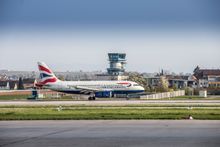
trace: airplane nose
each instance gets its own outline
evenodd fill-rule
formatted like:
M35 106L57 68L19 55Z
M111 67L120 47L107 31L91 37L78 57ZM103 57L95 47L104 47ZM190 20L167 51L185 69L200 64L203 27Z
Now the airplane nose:
M144 87L140 86L140 90L144 90L143 91L145 90Z

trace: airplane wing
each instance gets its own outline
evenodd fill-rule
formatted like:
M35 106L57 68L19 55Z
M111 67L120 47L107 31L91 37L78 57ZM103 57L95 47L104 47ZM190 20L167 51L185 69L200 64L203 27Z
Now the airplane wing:
M81 90L81 94L82 93L88 94L102 91L106 91L106 89L104 90L105 89L92 88L84 86L77 86L74 88ZM109 91L111 91L110 88Z
M74 88L82 90L94 91L93 92L101 91L103 89L92 88L84 86L77 86Z

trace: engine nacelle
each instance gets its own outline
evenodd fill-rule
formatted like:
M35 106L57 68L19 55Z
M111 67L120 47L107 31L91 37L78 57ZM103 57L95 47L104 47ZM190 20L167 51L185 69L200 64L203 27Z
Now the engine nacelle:
M95 97L104 98L109 98L113 96L113 95L112 91L100 91L95 93Z

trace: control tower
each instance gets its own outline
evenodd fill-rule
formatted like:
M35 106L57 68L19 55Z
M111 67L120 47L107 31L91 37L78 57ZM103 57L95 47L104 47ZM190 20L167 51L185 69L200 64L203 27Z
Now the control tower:
M110 66L111 67L107 68L107 71L109 75L115 76L122 75L125 71L126 58L126 54L124 53L108 53L109 60Z

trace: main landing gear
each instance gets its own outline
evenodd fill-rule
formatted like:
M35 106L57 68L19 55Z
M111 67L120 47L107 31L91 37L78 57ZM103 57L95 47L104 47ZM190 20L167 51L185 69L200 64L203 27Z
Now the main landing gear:
M95 100L97 98L95 96L91 96L87 99L90 100Z

